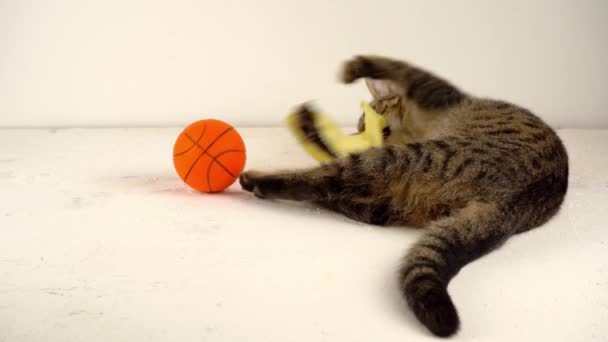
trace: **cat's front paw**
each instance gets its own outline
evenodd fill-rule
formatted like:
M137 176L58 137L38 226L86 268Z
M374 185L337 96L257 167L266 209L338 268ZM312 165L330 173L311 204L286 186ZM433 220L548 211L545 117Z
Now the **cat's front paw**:
M239 177L239 182L243 190L250 192L252 192L255 185L253 180L251 176L250 177L250 172L243 172Z
M243 190L254 193L255 196L259 198L265 198L267 197L263 189L263 182L264 176L260 172L254 171L248 171L242 173L239 178L239 182Z
M366 77L373 73L373 62L368 58L364 56L357 56L352 59L347 61L343 64L340 76L340 80L345 83L351 83L355 81L360 78Z

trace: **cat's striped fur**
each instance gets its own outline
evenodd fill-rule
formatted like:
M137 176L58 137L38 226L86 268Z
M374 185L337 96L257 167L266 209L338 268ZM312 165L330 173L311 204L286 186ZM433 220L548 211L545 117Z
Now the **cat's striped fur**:
M426 234L407 252L399 278L399 285L407 302L419 320L436 336L450 336L460 327L457 312L447 290L448 283L464 265L497 247L513 235L543 224L558 210L566 193L568 181L568 159L564 146L554 131L540 119L525 109L513 104L471 96L432 74L405 62L374 56L359 56L345 63L342 74L343 82L350 83L364 77L374 97L373 107L388 120L391 132L383 147L371 149L314 169L268 173L249 171L240 176L241 186L259 197L313 202L357 220L376 225L405 225L425 228Z

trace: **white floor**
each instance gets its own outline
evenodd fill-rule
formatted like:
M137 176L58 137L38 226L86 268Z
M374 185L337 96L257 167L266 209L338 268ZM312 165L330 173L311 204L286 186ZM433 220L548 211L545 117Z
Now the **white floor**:
M188 191L172 170L172 143L180 129L102 129L94 130L0 130L0 341L268 341L419 341L434 340L403 306L396 288L395 273L401 257L421 232L409 229L381 229L359 224L311 207L258 201L235 185L225 194L205 195ZM571 187L561 213L546 226L510 240L502 249L464 268L449 287L461 315L462 327L455 341L608 341L608 131L562 130L561 134L571 155ZM241 129L248 149L248 167L269 169L313 164L298 148L285 130Z

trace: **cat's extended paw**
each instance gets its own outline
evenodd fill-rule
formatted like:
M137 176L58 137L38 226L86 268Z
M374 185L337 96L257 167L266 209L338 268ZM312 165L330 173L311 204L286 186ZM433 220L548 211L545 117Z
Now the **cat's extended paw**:
M353 59L346 61L343 65L340 77L341 81L345 83L351 83L361 78L368 77L373 77L376 72L373 57L363 56L355 56Z
M242 173L239 178L239 182L243 190L254 193L255 196L259 198L266 198L267 195L264 189L265 187L265 178L260 172L254 171L248 171Z
M250 192L252 192L254 188L255 184L250 174L250 172L244 172L240 175L239 180L239 182L243 190Z

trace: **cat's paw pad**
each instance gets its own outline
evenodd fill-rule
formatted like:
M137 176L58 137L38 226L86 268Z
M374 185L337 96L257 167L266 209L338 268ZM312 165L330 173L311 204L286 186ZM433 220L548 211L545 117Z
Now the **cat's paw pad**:
M262 199L267 198L267 195L263 192L261 187L259 186L255 186L253 190L253 194L258 198Z

